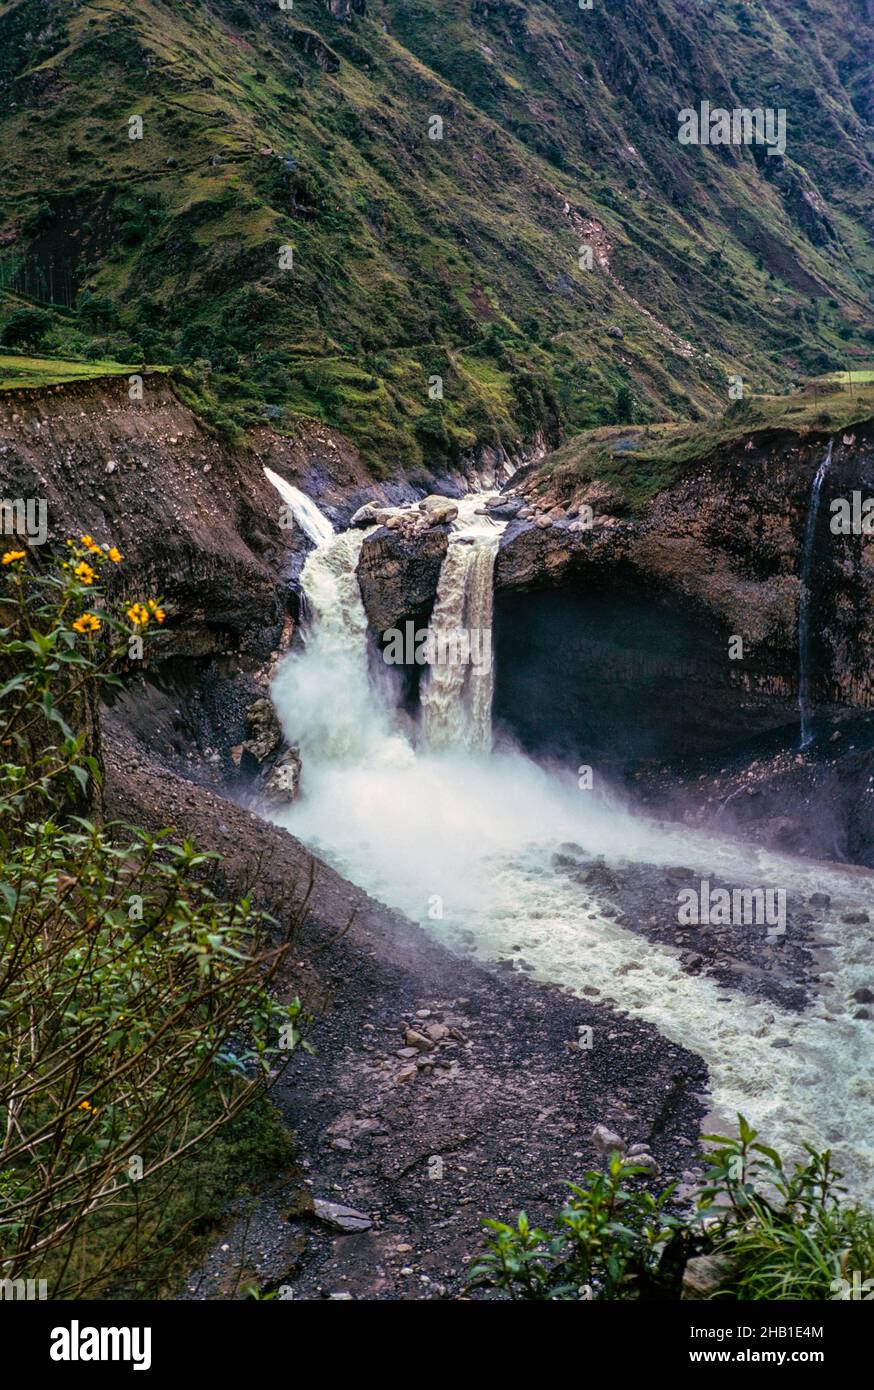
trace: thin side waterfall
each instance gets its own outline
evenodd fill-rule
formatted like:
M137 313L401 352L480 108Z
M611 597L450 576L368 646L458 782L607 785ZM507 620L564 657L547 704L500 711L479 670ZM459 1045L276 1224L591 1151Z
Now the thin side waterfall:
M422 733L425 745L431 749L450 748L490 751L492 742L491 717L493 674L491 634L493 602L493 572L500 534L493 531L450 542L438 582L437 594L430 624L432 658L421 695Z
M811 488L802 554L799 605L799 704L801 731L800 748L804 749L812 742L810 687L810 578L812 566L820 496L823 482L832 460L833 440L830 440L826 454L820 464L814 477Z
M335 535L333 526L311 498L277 474L268 468L264 467L265 476L278 492L295 522L313 543L316 547L328 545Z
M396 705L397 688L372 657L356 570L364 532L345 532L309 555L300 579L311 605L305 647L289 655L272 685L273 700L289 741L302 746L301 795L292 806L268 813L350 880L407 916L454 951L497 963L522 950L533 977L582 993L595 988L611 1007L647 1021L706 1060L710 1075L711 1130L731 1125L739 1111L789 1155L802 1155L804 1142L833 1150L848 1187L869 1197L874 1190L874 1091L871 1086L870 1024L843 1003L870 980L874 927L839 928L839 917L849 906L866 905L868 881L825 867L647 820L591 790L582 795L574 775L540 767L516 750L485 746L492 664L477 670L430 670L422 716L438 730L435 748L420 728L418 746ZM603 911L598 892L555 868L555 854L571 841L589 855L654 865L687 864L704 879L716 872L735 883L778 883L802 900L823 891L834 905L819 911L824 929L835 937L825 989L799 1013L685 969L678 948L644 941L635 930ZM434 628L490 627L492 567L499 532L464 498L444 564ZM829 455L821 468L810 510L814 509Z

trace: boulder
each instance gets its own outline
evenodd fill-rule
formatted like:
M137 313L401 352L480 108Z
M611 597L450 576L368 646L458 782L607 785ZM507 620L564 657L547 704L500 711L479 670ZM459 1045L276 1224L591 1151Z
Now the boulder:
M456 502L449 498L434 494L428 496L419 502L419 510L425 513L428 517L431 525L446 524L456 519L458 515L458 506Z
M628 1160L636 1166L644 1169L651 1177L658 1177L661 1172L660 1164L646 1151L628 1155Z
M724 1286L731 1274L733 1268L730 1261L713 1256L701 1255L687 1261L683 1275L681 1299L686 1300L708 1300Z
M281 744L283 736L273 704L269 698L261 697L253 702L246 710L246 722L249 735L242 746L261 763L274 752Z
M626 1146L625 1141L617 1134L602 1124L597 1124L594 1129L591 1136L593 1144L600 1154L606 1157L615 1152L624 1153Z
M270 771L264 781L264 791L274 799L283 803L292 803L298 795L302 764L299 749L293 746L282 754Z
M361 551L357 572L363 602L372 628L379 633L396 628L408 617L425 624L429 618L449 537L444 529L427 527L420 535L412 536L405 531L392 528L379 530L366 540ZM427 519L427 514L416 512L412 514Z
M513 519L520 513L525 504L523 498L516 496L503 496L496 498L490 499L483 510L487 515L501 519Z
M364 1231L370 1229L372 1225L371 1219L365 1214L345 1205L338 1203L316 1198L313 1203L314 1214L319 1220L335 1229L344 1233L350 1233Z
M373 502L368 502L361 506L353 515L350 520L350 527L366 527L385 524L396 514L396 509L383 507Z

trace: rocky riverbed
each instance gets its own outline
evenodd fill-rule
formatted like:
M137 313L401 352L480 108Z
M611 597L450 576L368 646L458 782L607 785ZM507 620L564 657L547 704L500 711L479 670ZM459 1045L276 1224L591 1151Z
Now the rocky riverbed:
M266 1291L290 1286L295 1298L429 1298L461 1295L467 1265L480 1249L482 1216L510 1219L523 1207L536 1221L559 1203L564 1183L602 1160L601 1126L650 1157L652 1186L693 1179L708 1073L699 1058L588 994L581 997L531 981L517 959L491 969L449 952L311 857L293 837L151 760L133 742L107 739L109 813L149 826L172 825L222 856L218 885L230 894L254 883L258 904L281 916L314 876L307 922L296 943L286 988L301 994L314 1019L307 1035L317 1055L297 1057L274 1095L296 1137L297 1169L233 1216L202 1268L191 1273L183 1297L221 1297L254 1286ZM580 1049L580 1028L593 1027L599 1045ZM352 1208L352 1217L325 1204Z

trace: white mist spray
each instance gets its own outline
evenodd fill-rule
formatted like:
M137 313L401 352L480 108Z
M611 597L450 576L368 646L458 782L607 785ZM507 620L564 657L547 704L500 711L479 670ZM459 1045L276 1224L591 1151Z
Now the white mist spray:
M438 727L460 732L450 747L415 746L408 732L398 726L389 682L379 689L369 675L366 619L355 572L363 532L346 533L310 556L301 576L312 614L305 649L286 660L272 693L287 736L303 748L303 775L300 801L274 817L352 881L423 926L457 952L495 961L521 951L537 978L600 991L601 998L655 1025L666 1036L703 1056L710 1070L714 1123L730 1127L741 1110L775 1146L800 1155L803 1142L834 1149L852 1190L874 1194L874 1110L869 1023L853 1018L847 1003L856 987L870 982L872 928L843 928L837 917L850 904L860 904L870 880L692 834L685 827L663 828L612 805L608 796L580 788L572 776L546 771L518 753L467 745L467 715L455 725L441 714ZM687 864L704 877L717 875L738 883L776 883L801 896L825 889L841 905L822 915L839 942L821 994L807 1014L795 1015L683 970L677 950L655 945L602 914L597 896L552 867L552 854L566 840L609 859ZM440 582L458 612L461 568Z

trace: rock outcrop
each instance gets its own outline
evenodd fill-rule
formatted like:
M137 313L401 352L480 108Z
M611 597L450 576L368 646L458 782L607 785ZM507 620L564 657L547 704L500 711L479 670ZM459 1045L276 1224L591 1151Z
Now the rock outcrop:
M399 626L408 619L427 623L432 608L442 563L448 547L448 527L434 525L414 536L403 531L381 528L368 538L362 547L358 569L359 585L370 625L379 634Z
M570 520L513 522L506 532L496 562L496 714L532 749L615 759L664 758L707 753L745 737L792 724L797 719L799 570L812 481L830 439L826 430L813 438L765 431L716 454L630 519L608 513L614 499L591 488L594 517L591 529L578 529ZM821 495L811 577L811 601L815 630L811 659L813 695L819 708L867 708L874 702L872 617L874 538L834 536L829 529L830 501L860 488L874 494L874 427L835 438L833 462ZM531 670L549 673L534 703Z
M495 563L496 720L534 752L625 762L707 754L736 741L792 725L797 719L799 570L813 478L831 437L826 422L818 435L766 430L714 454L632 517L613 488L596 479L566 498L551 490L503 496L497 506L511 516ZM874 536L833 534L830 503L855 491L874 496L874 423L834 439L833 459L820 500L811 577L811 610L814 616L811 668L813 699L823 712L874 706ZM430 613L444 545L429 537L395 538L380 530L363 548L359 574L370 621L379 632Z

